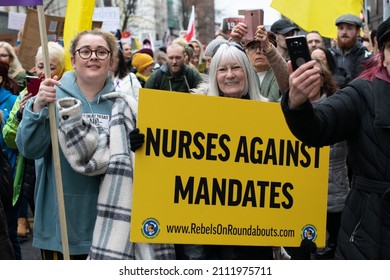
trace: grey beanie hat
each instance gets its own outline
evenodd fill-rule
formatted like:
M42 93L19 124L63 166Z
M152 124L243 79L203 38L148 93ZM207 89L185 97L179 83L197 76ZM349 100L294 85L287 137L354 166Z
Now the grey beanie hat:
M205 48L204 55L207 56L213 56L214 51L216 47L222 43L227 42L229 41L222 39L215 39L211 41L207 44L206 50Z

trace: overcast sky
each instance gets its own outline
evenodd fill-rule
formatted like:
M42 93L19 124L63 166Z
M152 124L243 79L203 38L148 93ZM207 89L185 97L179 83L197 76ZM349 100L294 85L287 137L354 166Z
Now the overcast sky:
M223 17L235 16L238 15L238 10L253 9L264 9L264 25L272 25L272 23L280 18L280 14L275 10L269 6L272 0L214 0L215 5L215 9L220 11L223 13L220 15L217 14L216 22L220 22Z

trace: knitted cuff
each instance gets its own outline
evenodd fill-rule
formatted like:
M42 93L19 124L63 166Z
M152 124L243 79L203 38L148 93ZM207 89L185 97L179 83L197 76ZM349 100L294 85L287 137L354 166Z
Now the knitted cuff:
M269 47L267 51L264 51L264 49L262 49L262 53L265 55L268 54L273 50L274 46L273 47L272 43L269 42Z
M82 117L81 110L81 101L74 98L64 98L57 101L59 119L58 134L58 139L63 153L69 163L75 171L91 176L104 174L107 168L110 157L109 150L109 138L108 131L103 130L101 134L99 134L99 129L88 120Z
M60 125L73 124L81 124L82 120L81 107L81 101L77 99L73 98L62 98L64 99L60 99L57 101L57 105L59 112L59 121Z

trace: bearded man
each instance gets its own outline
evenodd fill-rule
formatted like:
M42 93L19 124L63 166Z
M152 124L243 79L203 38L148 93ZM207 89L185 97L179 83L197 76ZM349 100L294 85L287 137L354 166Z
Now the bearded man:
M364 67L363 61L371 56L371 54L358 40L360 34L360 30L362 26L362 22L360 18L351 14L345 14L336 19L335 23L338 29L337 34L337 45L331 48L330 50L335 58L338 68L338 72L334 77L337 83L341 88L345 86L360 74Z

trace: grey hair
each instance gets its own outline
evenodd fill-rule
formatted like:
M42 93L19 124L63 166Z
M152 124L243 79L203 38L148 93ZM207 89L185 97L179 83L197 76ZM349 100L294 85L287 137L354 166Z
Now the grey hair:
M260 92L259 84L257 83L258 79L257 75L247 56L245 52L238 49L237 47L230 44L222 43L216 52L211 61L209 72L209 88L208 95L215 96L220 96L220 90L218 86L217 77L217 71L218 67L221 62L229 60L237 62L244 70L244 77L246 81L245 91L244 89L243 95L248 92L250 100L268 101L268 99L261 95Z

